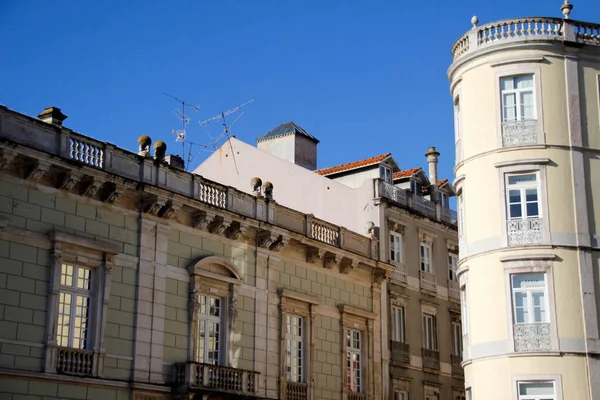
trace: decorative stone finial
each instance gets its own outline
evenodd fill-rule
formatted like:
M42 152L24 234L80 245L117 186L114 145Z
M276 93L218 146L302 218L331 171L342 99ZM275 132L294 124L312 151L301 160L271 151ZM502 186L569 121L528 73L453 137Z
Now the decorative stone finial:
M564 0L564 2L561 6L561 10L564 16L564 19L569 19L571 10L573 9L573 5L569 3L569 0Z
M479 21L478 17L477 16L473 16L471 19L471 22L473 26L473 29L476 28Z
M38 115L38 118L44 122L57 126L62 126L63 121L68 117L63 114L59 108L52 106L46 108L43 112Z
M138 138L138 155L144 156L148 156L150 153L150 146L152 142L151 138L147 135L143 135Z
M262 180L258 177L255 177L251 179L250 184L253 191L255 195L260 196L260 192L262 184Z
M166 152L167 147L165 143L162 141L157 141L154 145L154 155L155 159L162 161L164 159Z
M270 182L265 182L263 186L262 185L263 193L265 200L267 200L268 201L272 199L273 189L273 184Z

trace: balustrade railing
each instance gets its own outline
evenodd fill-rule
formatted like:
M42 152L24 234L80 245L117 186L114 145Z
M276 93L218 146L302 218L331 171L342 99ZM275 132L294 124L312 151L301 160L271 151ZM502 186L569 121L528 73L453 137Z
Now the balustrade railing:
M68 157L72 159L88 165L94 167L102 169L104 166L104 143L98 143L94 144L92 141L80 136L70 136L68 140Z
M311 219L309 233L310 231L310 237L319 241L329 244L337 246L339 243L339 228L336 226L328 224L316 222Z
M600 24L550 17L529 17L525 18L518 18L499 21L473 28L455 42L452 48L453 59L456 60L465 55L487 46L512 42L539 40L562 41L574 41L588 45L600 46Z
M392 201L404 206L408 206L408 198L406 190L399 188L385 182L381 182L382 186L381 191L382 196Z
M539 218L529 218L525 219L507 220L507 226L508 246L517 246L535 244L541 244L543 241L543 219Z
M459 283L456 281L448 279L448 296L450 300L456 302L460 302L460 292Z
M437 292L436 276L432 273L420 270L420 288L426 290L432 291L433 292Z
M513 325L514 347L516 352L539 352L550 351L552 347L551 343L550 328L550 323L528 323L524 324L520 323Z
M217 186L211 185L205 182L202 182L199 184L198 195L199 200L208 204L221 208L226 208L227 204L226 205L227 194L225 189Z
M410 348L409 344L395 341L391 341L390 344L391 353L391 357L392 361L410 364Z
M537 132L537 120L522 120L520 121L508 121L502 123L502 137L503 147L533 145L538 143Z
M422 353L423 367L426 368L438 370L440 369L439 351L430 349L422 348Z
M257 393L257 378L258 372L194 362L180 363L175 365L175 372L174 377L176 386L184 386L190 389L209 389L222 392L247 395L252 395Z
M463 375L464 373L461 363L462 361L462 357L457 355L452 354L451 357L451 365L452 373L455 374Z
M57 372L74 375L89 376L93 374L94 354L92 350L87 350L71 348L65 348L59 347L57 350L56 368Z
M307 400L308 392L308 383L290 382L285 382L285 391L286 389L285 398L287 400Z
M391 275L391 278L405 283L407 282L407 269L405 265L403 264L397 264L394 270Z
M455 211L443 206L439 209L441 210L440 215L441 213L441 220L449 224L456 225L457 223L457 215L456 211Z
M436 217L436 207L435 203L417 195L413 195L413 209L425 215L435 219Z
M347 395L347 399L350 400L365 400L367 399L367 395L365 393L353 392L348 392Z

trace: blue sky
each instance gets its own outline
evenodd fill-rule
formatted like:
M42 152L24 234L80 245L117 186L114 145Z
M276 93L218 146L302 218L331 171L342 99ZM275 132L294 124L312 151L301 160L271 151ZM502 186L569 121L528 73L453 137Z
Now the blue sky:
M248 143L283 122L292 120L320 139L318 167L323 168L392 151L402 169L425 165L426 148L433 145L441 152L440 177L451 177L454 159L452 105L446 71L451 62L451 44L470 28L471 15L477 15L482 23L520 16L560 16L560 0L480 1L470 0L417 2L372 0L306 0L170 1L148 0L62 1L0 0L0 102L12 109L34 116L52 104L69 116L64 125L80 132L134 151L138 135L145 134L167 143L169 153L181 152L171 131L180 126L173 111L179 104L161 93L166 92L203 107L193 114L187 137L194 142L209 143L208 133L216 137L222 130L218 122L201 129L198 122L253 98L257 100L245 108L245 114L234 127L233 134ZM599 0L577 0L571 17L591 21L600 21ZM195 165L209 153L195 151Z

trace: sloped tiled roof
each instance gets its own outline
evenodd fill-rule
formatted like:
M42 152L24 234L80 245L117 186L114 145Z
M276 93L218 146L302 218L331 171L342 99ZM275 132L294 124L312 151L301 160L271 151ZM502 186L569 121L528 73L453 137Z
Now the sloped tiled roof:
M393 174L393 179L398 179L408 177L410 177L417 173L417 172L422 171L422 167L417 167L419 168L414 168L397 172Z
M438 181L438 187L440 187L448 182L448 179L445 179Z
M277 137L284 136L292 134L300 135L305 137L317 143L320 141L315 137L299 126L292 121L280 125L262 136L256 139L257 143L269 139L273 139Z
M345 171L368 166L379 163L384 160L392 154L390 153L385 154L374 157L337 166L327 168L315 171L316 173L324 176Z

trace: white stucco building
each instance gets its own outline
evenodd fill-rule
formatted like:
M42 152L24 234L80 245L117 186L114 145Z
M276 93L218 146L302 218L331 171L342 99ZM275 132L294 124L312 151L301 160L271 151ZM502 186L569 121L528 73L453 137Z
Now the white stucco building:
M455 43L452 49L454 60L448 72L455 113L456 163L454 184L458 198L460 258L458 272L463 303L463 353L467 398L491 400L600 399L599 272L600 249L598 231L600 220L600 25L568 19L572 6L566 1L562 8L564 18L517 18L478 26L477 17L472 18L473 27Z

